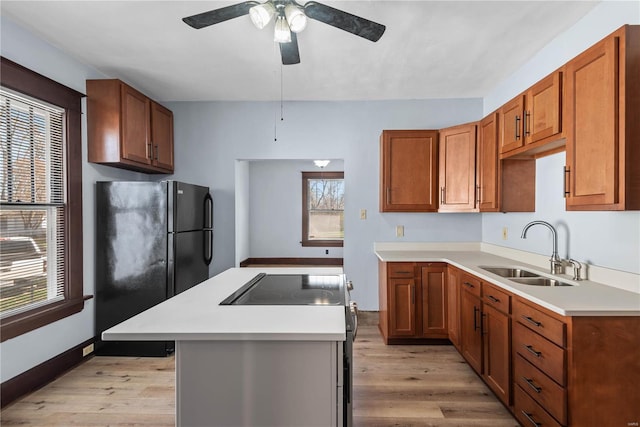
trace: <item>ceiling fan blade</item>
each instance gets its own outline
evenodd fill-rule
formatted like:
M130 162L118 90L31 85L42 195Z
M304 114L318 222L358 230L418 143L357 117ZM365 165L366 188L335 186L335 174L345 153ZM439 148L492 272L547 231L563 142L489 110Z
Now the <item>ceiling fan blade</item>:
M282 65L291 65L300 63L300 59L298 46L296 33L291 32L291 42L285 43L279 43L282 60Z
M241 3L236 4L186 17L181 20L195 29L198 29L222 22L248 14L250 8L260 3L256 1L246 1Z
M358 16L331 7L311 0L304 5L304 13L310 18L327 24L359 36L374 42L380 39L386 28L385 26Z

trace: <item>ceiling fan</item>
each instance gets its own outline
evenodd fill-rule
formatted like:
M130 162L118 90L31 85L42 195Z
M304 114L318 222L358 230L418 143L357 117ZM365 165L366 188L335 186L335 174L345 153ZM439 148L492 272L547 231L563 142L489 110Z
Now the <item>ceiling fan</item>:
M306 27L307 17L327 24L374 42L380 39L386 29L384 25L369 20L314 1L310 1L302 5L293 0L268 0L262 3L255 1L247 1L183 18L184 22L194 28L199 29L245 15L249 14L253 23L257 28L262 29L275 17L274 41L279 43L283 65L288 65L300 63L300 59L296 34Z

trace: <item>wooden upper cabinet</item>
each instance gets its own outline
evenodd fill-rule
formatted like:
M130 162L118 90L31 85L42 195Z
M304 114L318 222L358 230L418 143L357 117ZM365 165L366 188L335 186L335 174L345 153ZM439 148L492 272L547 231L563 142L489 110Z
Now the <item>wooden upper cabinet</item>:
M121 140L122 158L135 162L147 165L151 164L152 156L150 144L150 125L149 121L150 109L150 101L146 96L134 89L122 83L121 88Z
M381 172L380 195L380 212L436 212L438 207L437 192L437 154L438 130L384 130L381 136Z
M570 61L566 66L566 91L568 100L565 112L568 124L566 150L565 190L567 210L640 210L640 145L637 140L640 133L640 85L637 80L640 75L640 26L625 26Z
M117 79L108 79L104 80L86 80L87 92L88 161L91 162L149 173L173 173L173 116L171 111L153 101L138 91Z
M440 131L439 166L439 179L440 203L439 212L471 212L476 211L476 187L475 183L476 173L476 123L444 129Z
M154 165L163 169L173 170L174 166L173 149L174 145L173 138L173 114L170 110L155 102L151 102L151 134L152 162Z
M538 155L544 152L549 152L563 146L562 119L563 71L556 71L538 82L526 91L505 104L500 109L500 152L503 158L519 155L523 157Z
M524 146L524 141L522 125L522 119L524 111L524 106L525 100L523 95L520 95L503 105L500 109L500 153L505 153Z
M500 165L498 157L498 113L496 112L489 115L482 120L479 125L478 154L476 173L477 191L478 207L480 212L497 212L500 208L500 186L499 188Z
M526 98L526 104L523 121L523 125L525 138L525 144L531 144L552 136L557 135L562 131L562 88L563 74L561 71L557 71L543 79L534 85L527 91Z

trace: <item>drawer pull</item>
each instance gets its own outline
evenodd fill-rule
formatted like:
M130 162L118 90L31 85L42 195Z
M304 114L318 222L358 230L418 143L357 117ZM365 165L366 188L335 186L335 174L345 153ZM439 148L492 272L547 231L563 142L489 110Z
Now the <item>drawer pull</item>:
M522 317L528 322L536 326L537 327L541 327L542 325L542 323L537 321L532 318L528 316L523 315Z
M521 412L524 416L531 424L531 425L536 427L540 427L543 425L537 422L532 418L532 414L530 414L522 410Z
M531 345L524 345L524 346L529 352L535 356L535 357L540 358L543 352L535 351Z
M491 295L490 296L489 294L488 299L495 303L498 303L500 300Z
M468 287L472 288L476 287L472 284L468 282L467 282L462 283Z
M541 387L536 386L532 379L527 378L523 376L522 378L527 384L530 387L537 393L541 393L542 389Z
M397 271L394 273L399 274L411 274L414 272L410 271Z

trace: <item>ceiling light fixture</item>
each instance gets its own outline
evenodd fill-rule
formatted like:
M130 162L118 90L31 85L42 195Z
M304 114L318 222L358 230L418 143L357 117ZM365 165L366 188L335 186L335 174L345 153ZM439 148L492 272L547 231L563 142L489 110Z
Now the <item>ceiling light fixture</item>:
M320 168L323 168L327 166L330 162L330 160L314 160L315 167L316 166Z
M274 34L274 41L280 43L287 43L291 42L291 32L285 16L279 15L276 19Z
M275 8L272 3L267 2L251 7L249 10L250 17L254 25L259 29L263 28L270 22L272 18L275 13Z
M291 31L297 33L305 29L307 22L307 18L303 11L298 7L292 4L290 4L285 7L285 15Z

